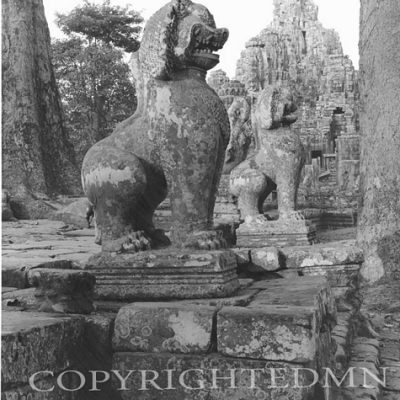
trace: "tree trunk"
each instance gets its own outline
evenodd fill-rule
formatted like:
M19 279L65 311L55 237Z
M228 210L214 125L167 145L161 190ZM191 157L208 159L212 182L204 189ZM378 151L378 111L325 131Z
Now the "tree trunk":
M3 134L3 186L7 188L20 207L17 213L21 217L40 217L41 212L29 201L39 193L51 196L57 194L71 194L80 190L79 171L75 163L73 149L68 140L63 124L59 96L51 62L50 37L42 0L2 0L2 49L3 53L2 64L2 94L3 108L2 112Z
M400 278L400 108L400 0L361 0L360 35L361 121L362 142L361 157L361 179L362 195L359 222L358 238L364 249L365 259L362 274L367 280L374 281L384 276Z

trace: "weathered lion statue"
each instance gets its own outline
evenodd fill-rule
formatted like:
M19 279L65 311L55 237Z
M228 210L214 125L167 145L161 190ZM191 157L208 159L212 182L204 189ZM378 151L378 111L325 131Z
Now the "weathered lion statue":
M138 251L165 245L169 242L165 235L153 226L153 212L168 194L171 202L172 222L171 240L173 245L180 246L193 242L193 238L199 237L198 248L207 247L207 232L211 232L216 191L221 175L224 153L229 140L229 120L223 104L217 95L205 82L206 71L218 64L219 56L213 53L222 48L228 37L227 29L217 29L213 17L205 7L188 0L172 0L157 12L147 21L140 49L136 55L138 107L134 115L120 124L111 136L95 144L86 154L82 169L83 189L93 206L97 228L97 241L107 251L131 250ZM211 239L218 248L218 241L210 234Z
M257 100L252 120L252 124L255 137L256 149L245 161L240 164L231 172L230 181L230 189L233 195L238 197L238 207L242 217L247 223L256 222L266 222L262 208L264 201L273 190L277 189L279 220L302 219L301 215L295 211L297 193L302 169L305 162L305 152L299 136L289 127L297 120L296 108L290 90L284 87L270 86L262 91Z

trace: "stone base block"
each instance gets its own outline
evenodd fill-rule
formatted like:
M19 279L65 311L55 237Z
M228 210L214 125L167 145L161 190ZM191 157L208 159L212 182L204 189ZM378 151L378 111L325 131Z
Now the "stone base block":
M110 300L158 300L224 297L230 296L238 290L240 285L236 273L237 263L235 254L230 251L202 251L170 249L149 251L132 254L99 253L90 258L85 268L96 276L95 296L99 299Z
M302 364L292 364L281 362L266 362L248 359L235 359L212 354L205 356L140 353L115 353L113 361L113 369L125 377L132 371L125 383L125 388L119 392L123 400L145 400L149 399L166 400L215 400L228 399L232 400L255 399L282 400L282 399L299 400L324 399L318 396L318 388L317 380L311 372L302 368ZM121 388L121 381L114 377L114 386L117 390ZM298 377L296 382L296 367L298 371Z
M333 356L330 337L324 337L323 333L330 333L336 322L336 309L329 286L324 278L300 278L295 281L282 279L260 281L255 283L252 288L261 290L246 307L224 307L217 313L217 325L218 351L225 355L233 357L304 363L315 366L322 366L327 363L322 359L330 360Z
M313 244L316 240L316 228L308 221L304 220L282 221L278 220L276 221L266 221L262 223L255 222L253 223L243 223L236 231L238 247L251 247L255 248L273 246L277 247L306 245Z

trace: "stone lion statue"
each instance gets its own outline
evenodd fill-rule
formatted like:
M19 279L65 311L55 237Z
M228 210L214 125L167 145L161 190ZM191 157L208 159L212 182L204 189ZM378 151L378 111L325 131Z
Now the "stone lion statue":
M265 200L272 191L277 189L279 220L302 219L301 215L296 212L295 208L298 188L300 181L301 171L305 162L305 152L299 136L291 130L290 125L297 120L296 108L289 88L270 86L261 92L257 100L252 118L252 124L255 137L256 149L245 161L240 164L231 172L230 183L230 189L233 195L238 197L238 206L241 214L241 218L248 222L256 221L265 223L262 207Z
M111 136L95 144L85 156L82 169L82 180L85 193L93 206L97 228L97 243L101 242L104 251L116 251L125 249L135 251L158 247L170 243L162 231L156 229L153 223L153 214L156 208L169 194L171 204L172 218L171 240L173 245L180 246L187 244L200 232L211 232L213 211L217 188L221 174L225 149L229 140L229 120L223 104L217 95L205 82L206 72L219 63L219 56L213 52L222 48L228 37L227 29L217 29L213 17L205 7L188 0L173 0L156 12L148 21L145 28L141 46L134 59L137 81L138 106L134 115L120 124ZM200 235L202 244L207 247L207 239Z

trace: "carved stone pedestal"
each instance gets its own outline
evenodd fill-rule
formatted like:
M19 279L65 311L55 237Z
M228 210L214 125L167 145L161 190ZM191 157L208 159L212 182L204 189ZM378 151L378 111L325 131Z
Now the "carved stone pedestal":
M96 283L95 294L98 299L115 300L136 300L179 299L225 297L234 293L240 287L236 272L237 264L235 253L226 250L204 251L169 249L162 250L141 252L135 254L127 253L118 254L114 253L100 253L93 256L88 262L85 268L96 276Z
M274 246L278 247L313 244L316 239L316 227L309 221L292 219L294 220L276 221L269 221L257 222L259 221L246 222L239 227L236 232L237 238L237 247L259 247Z

